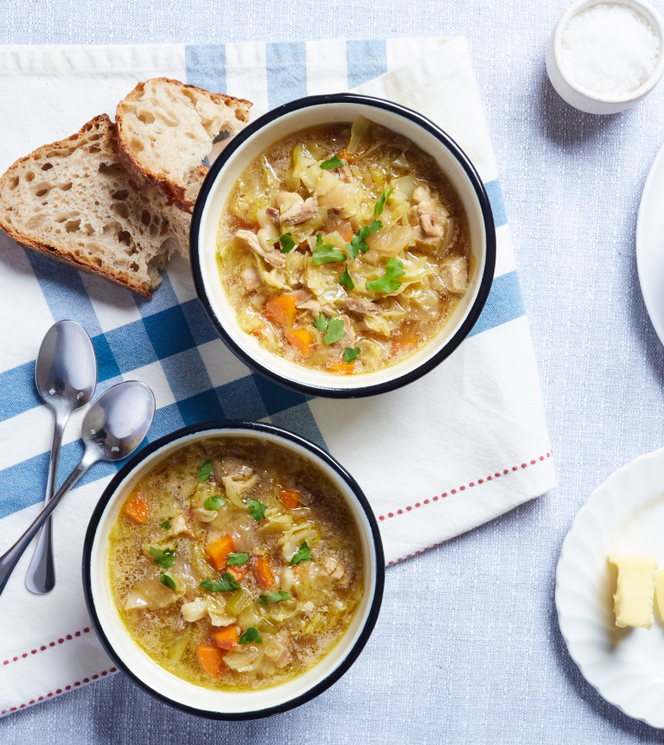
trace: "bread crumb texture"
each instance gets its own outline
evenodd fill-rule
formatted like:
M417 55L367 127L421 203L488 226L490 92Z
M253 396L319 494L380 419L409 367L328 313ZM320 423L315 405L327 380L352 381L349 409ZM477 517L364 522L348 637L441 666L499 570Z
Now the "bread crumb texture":
M214 93L167 78L156 78L138 84L130 94L119 103L116 114L122 161L138 184L157 186L171 202L186 212L191 212L207 170L200 162L211 152L214 143L229 139L239 132L248 121L251 102L218 93Z
M121 163L116 127L107 115L100 115L84 125L78 133L67 139L44 146L14 163L0 179L0 226L20 244L83 270L96 274L148 297L161 281L158 270L176 249L186 256L190 216L172 206L157 189L139 189Z

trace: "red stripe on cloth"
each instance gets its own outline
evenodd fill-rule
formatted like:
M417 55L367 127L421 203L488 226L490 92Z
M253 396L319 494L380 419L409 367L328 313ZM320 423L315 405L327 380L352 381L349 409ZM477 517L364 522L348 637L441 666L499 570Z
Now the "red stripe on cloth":
M81 631L76 631L73 635L69 634L64 637L48 643L48 645L44 644L27 652L25 652L10 659L4 660L2 664L7 665L20 660L26 658L30 655L34 655L41 651L44 651L57 645L55 644L62 644L66 641L72 640L73 638L80 637L85 634L90 632L90 628L86 627Z
M495 478L499 478L501 473L496 471L494 477L489 476L484 479L478 479L469 483L450 490L450 495L456 495L458 491L461 492L465 491L467 487L472 487L483 484L486 481L491 481ZM399 509L393 512L391 511L377 518L383 522L386 518L390 518L412 511L413 506L407 506ZM529 464L525 463L520 464L521 469L525 469L545 460L545 458L551 458L551 450L537 459L532 459ZM518 466L514 466L510 469L503 469L503 475L507 475L511 472L515 472L519 470ZM413 505L417 508L430 503L430 499L424 499L422 503L418 502ZM441 499L447 497L448 493L445 492L440 495ZM431 501L437 501L440 497L434 496ZM405 557L410 559L410 556ZM396 561L401 561L401 558Z

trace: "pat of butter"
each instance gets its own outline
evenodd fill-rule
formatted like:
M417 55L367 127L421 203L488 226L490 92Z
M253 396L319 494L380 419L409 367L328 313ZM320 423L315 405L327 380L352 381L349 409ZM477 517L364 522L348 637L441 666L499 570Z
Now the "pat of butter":
M653 621L653 604L656 579L657 563L655 559L637 554L627 554L612 552L608 557L609 562L615 565L618 569L618 575L614 609L617 627L641 627L650 629Z
M657 605L659 612L661 620L664 621L664 570L660 570L657 575L656 592L656 597Z

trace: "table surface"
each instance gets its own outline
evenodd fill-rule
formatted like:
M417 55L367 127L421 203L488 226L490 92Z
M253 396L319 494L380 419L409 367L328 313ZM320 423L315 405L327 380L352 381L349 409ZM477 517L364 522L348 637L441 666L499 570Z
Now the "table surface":
M593 489L621 465L664 444L664 351L649 321L638 284L634 238L639 200L650 165L664 139L664 83L632 111L600 118L575 111L556 95L546 77L544 58L546 40L568 0L535 3L528 0L370 0L341 1L191 0L139 3L128 0L97 2L3 0L0 43L44 44L204 42L465 35L468 42L500 173L539 369L550 434L557 463L559 489L423 555L388 570L383 611L371 641L351 671L321 697L298 709L268 720L244 723L210 722L171 710L136 688L121 674L0 720L1 743L265 743L481 743L605 743L664 742L664 732L627 718L587 684L568 654L558 626L554 602L554 575L561 544L576 512Z

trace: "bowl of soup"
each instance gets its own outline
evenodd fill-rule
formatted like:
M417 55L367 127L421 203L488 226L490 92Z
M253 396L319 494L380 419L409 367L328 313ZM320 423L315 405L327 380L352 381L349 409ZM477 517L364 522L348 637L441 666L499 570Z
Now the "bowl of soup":
M358 484L330 455L303 438L270 425L258 423L212 422L187 427L148 445L119 471L102 495L90 521L84 547L83 583L90 616L103 645L118 667L147 692L177 708L208 718L234 720L264 717L296 707L324 691L348 670L370 637L379 612L384 584L384 559L379 531L372 511Z
M421 115L391 102L353 94L308 97L284 105L257 119L232 140L212 166L197 199L190 235L190 254L196 290L212 323L231 350L252 368L275 381L303 393L333 397L354 397L378 394L416 380L439 364L459 346L479 317L490 290L495 263L495 229L487 193L470 160L445 132Z

